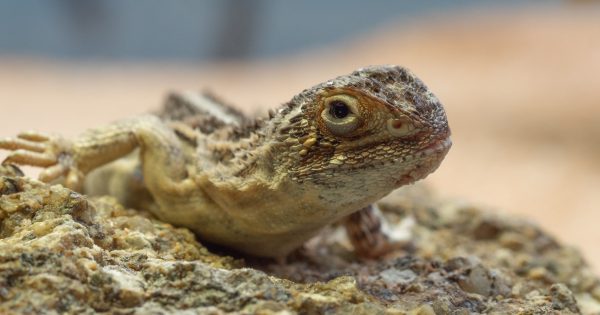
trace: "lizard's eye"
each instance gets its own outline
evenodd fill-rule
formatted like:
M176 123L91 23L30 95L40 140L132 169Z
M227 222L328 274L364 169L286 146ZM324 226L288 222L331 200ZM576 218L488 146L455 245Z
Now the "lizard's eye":
M359 125L360 120L357 114L358 112L358 100L350 95L341 94L329 97L324 100L324 107L321 116L326 126L331 133L335 135L342 136L350 134L352 131L356 130Z

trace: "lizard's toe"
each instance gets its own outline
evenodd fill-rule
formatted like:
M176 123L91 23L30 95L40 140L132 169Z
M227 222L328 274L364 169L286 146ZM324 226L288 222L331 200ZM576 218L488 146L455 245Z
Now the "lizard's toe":
M43 170L39 175L39 180L47 183L55 180L62 176L66 175L67 174L69 170L65 165L61 164L57 164Z
M31 141L20 138L5 138L0 140L0 148L8 150L12 150L12 151L21 149L36 152L43 152L46 150L46 146L42 143L36 142Z
M35 142L44 142L48 141L52 138L51 137L45 134L35 131L24 131L26 132L19 133L17 136L18 138Z
M79 169L72 167L67 170L67 173L65 181L64 186L70 189L75 191L80 192L83 190L84 174Z
M56 157L50 154L46 153L33 152L28 150L22 149L17 149L9 154L3 162L4 163L13 163L17 164L44 167L55 165L57 161Z

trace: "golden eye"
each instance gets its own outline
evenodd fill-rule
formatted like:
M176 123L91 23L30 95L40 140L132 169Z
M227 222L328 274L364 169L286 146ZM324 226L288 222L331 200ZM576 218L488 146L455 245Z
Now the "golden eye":
M324 102L325 105L321 114L321 117L325 123L328 129L332 134L340 136L347 135L358 128L360 120L357 114L358 112L358 103L357 99L349 95L342 94L329 97Z

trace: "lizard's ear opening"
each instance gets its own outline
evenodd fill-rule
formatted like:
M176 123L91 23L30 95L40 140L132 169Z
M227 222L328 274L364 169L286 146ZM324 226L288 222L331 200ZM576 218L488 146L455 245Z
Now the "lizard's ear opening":
M323 100L323 107L321 114L321 118L327 128L333 135L340 136L348 136L359 127L360 123L358 101L355 97L345 94L333 95L335 96L328 97Z

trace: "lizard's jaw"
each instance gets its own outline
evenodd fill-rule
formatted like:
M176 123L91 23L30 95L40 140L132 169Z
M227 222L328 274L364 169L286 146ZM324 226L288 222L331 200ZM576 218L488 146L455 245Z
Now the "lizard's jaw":
M437 154L443 153L442 159L449 150L452 145L452 142L450 136L447 136L447 137L441 140L435 141L431 144L421 151L421 155L424 156L429 156Z
M450 136L434 142L414 155L413 160L418 162L414 163L414 167L409 170L398 179L395 183L397 187L413 183L426 177L437 169L452 146L452 142Z

